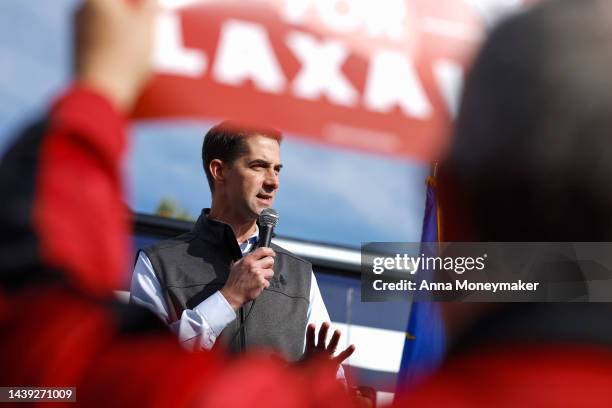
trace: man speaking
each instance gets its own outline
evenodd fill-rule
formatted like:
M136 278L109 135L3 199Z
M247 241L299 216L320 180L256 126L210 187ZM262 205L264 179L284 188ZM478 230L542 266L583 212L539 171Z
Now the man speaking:
M131 302L149 307L168 323L187 347L194 350L209 349L220 339L232 350L239 351L261 346L279 351L290 361L298 360L303 356L325 353L339 364L355 350L352 345L333 358L341 334L336 330L326 345L329 316L322 298L310 263L273 244L268 247L258 246L259 236L258 218L262 211L271 207L279 187L281 133L272 129L258 128L230 122L224 122L210 129L205 138L202 150L203 165L212 194L211 208L204 210L190 232L143 249L138 255L131 284ZM315 326L323 324L315 343Z

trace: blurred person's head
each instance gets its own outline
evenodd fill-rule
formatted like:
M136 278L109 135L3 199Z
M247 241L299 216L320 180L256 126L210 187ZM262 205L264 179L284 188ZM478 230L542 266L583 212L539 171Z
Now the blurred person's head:
M528 11L509 18L493 31L481 50L466 80L462 103L454 134L453 147L439 171L440 199L442 210L443 240L448 241L521 242L569 242L610 241L612 237L612 74L612 4L605 0L561 0L545 2ZM510 310L510 305L484 304L450 304L445 309L448 328L456 334L494 310ZM589 305L567 304L574 312Z
M228 220L247 221L256 219L263 209L271 207L279 187L279 173L282 166L280 156L281 133L275 129L254 126L236 122L226 121L211 128L205 136L202 149L203 165L213 198L212 212Z
M511 18L493 31L477 58L467 79L451 152L440 172L443 218L447 241L609 241L612 237L612 74L612 4L606 0L562 1L546 2L527 12Z

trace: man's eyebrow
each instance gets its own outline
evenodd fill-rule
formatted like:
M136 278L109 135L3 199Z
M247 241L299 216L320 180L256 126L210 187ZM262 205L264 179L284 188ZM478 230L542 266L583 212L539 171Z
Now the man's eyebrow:
M252 165L262 164L267 166L268 165L272 164L271 163L262 159L256 159L249 162L249 166ZM273 167L280 169L283 168L283 164L279 164Z
M256 159L249 161L249 165L261 164L265 165L269 165L270 163L262 159Z

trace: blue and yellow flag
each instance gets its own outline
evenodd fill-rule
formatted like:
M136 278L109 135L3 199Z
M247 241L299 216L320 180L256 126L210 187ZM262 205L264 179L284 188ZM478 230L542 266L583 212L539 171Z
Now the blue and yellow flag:
M416 385L434 371L442 362L445 352L446 343L444 327L439 304L431 302L413 302L411 307L398 380L398 389L406 389ZM440 231L440 219L436 187L436 168L434 167L433 173L427 180L426 200L421 242L439 242L441 236ZM423 246L423 251L427 252L427 246Z

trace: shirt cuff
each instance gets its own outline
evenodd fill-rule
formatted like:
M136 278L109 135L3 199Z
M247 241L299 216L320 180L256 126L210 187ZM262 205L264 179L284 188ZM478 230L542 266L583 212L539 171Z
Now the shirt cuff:
M201 315L208 324L217 338L220 335L224 328L236 318L236 314L234 310L221 293L217 291L194 308L194 311Z

